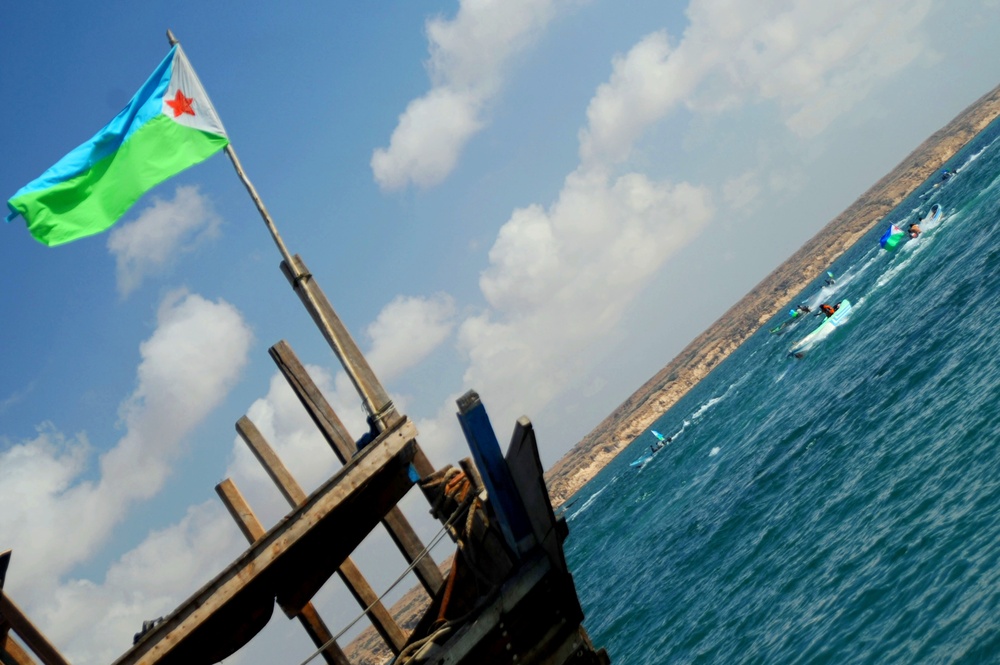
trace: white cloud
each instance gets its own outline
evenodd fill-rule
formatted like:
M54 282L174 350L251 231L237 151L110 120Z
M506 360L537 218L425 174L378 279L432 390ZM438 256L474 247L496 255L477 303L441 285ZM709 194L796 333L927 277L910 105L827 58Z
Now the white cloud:
M224 302L212 303L197 295L178 291L166 296L158 314L158 327L153 336L140 345L142 361L137 371L138 388L122 407L120 415L127 429L127 435L101 459L102 484L110 492L126 498L147 498L157 492L169 471L180 441L218 405L235 383L246 362L252 335L236 309ZM141 477L132 471L143 468Z
M610 80L599 87L587 109L588 127L580 132L580 151L583 164L601 163L612 164L626 159L634 142L649 125L657 121L692 92L703 73L704 66L698 66L687 57L687 51L671 51L666 33L659 31L645 37L623 57L618 56L613 59L613 72Z
M372 341L372 346L366 357L378 376L384 381L389 381L422 360L448 338L454 326L455 305L453 299L444 293L428 298L399 296L383 308L375 321L368 327L367 332Z
M673 56L685 63L699 63L704 78L686 101L692 109L722 110L747 101L775 100L788 128L801 138L819 135L838 117L849 112L867 96L875 83L888 78L914 61L921 54L925 40L920 27L930 11L931 0L878 0L871 2L852 0L836 3L816 3L800 0L780 2L765 6L758 3L733 3L722 0L694 1L688 11L691 22Z
M375 179L383 189L398 189L412 183L422 187L432 186L444 180L453 169L467 141L485 125L483 115L500 90L505 70L513 58L527 49L538 37L555 16L560 5L569 4L566 0L461 0L459 10L454 19L435 18L426 23L430 54L428 68L433 87L426 95L410 102L392 134L389 147L375 150L371 162Z
M84 434L70 439L44 425L35 439L15 444L0 454L0 496L20 498L0 511L0 533L17 533L18 580L27 585L28 598L44 598L60 577L93 554L136 502L154 496L162 487L175 460L182 454L186 437L214 410L232 387L246 361L251 335L237 311L224 302L212 303L196 295L174 293L161 305L156 332L141 346L142 362L137 372L137 388L120 410L126 433L99 461L100 477L96 480L83 480L83 475L90 470L92 451Z
M774 100L788 128L799 137L812 137L824 131L832 121L856 107L869 93L873 85L912 63L925 49L920 27L930 10L930 1L887 0L815 3L805 0L765 3L735 3L728 0L694 0L686 11L691 21L674 49L663 30L646 35L626 55L614 58L612 78L600 86L587 111L589 127L581 132L581 158L584 164L620 162L627 158L638 135L679 106L706 113L718 113L761 100Z
M632 173L613 179L602 171L576 171L568 177L557 202L547 210L534 206L516 211L502 228L490 253L490 267L483 273L480 286L492 310L465 320L460 328L460 346L470 359L463 383L478 389L503 421L511 424L525 409L538 410L580 378L587 364L587 349L614 329L630 304L660 267L678 249L698 234L714 213L707 190L689 185L652 181L643 175Z
M247 547L247 543L219 501L213 500L189 508L186 515L176 524L150 533L140 545L125 554L110 566L102 583L79 579L69 580L39 603L33 619L49 628L48 635L74 664L87 665L112 662L131 646L133 635L139 631L143 621L166 615L215 575Z
M738 176L728 179L723 186L723 197L727 205L734 210L745 210L759 199L762 189L758 173L754 171L749 171Z
M118 289L121 296L126 296L140 286L145 278L162 273L180 253L189 251L205 240L217 236L221 220L215 213L208 199L200 194L197 186L181 186L176 189L174 199L170 202L154 197L152 205L144 210L135 221L121 223L113 228L108 238L107 247L116 259Z

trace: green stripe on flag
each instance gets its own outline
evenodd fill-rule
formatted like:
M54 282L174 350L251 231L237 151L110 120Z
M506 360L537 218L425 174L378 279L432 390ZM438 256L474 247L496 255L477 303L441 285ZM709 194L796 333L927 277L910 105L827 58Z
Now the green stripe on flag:
M184 126L161 114L151 120L138 130L114 153L98 162L88 171L45 190L30 192L9 202L28 222L28 230L42 244L54 246L101 232L113 225L145 192L178 173L206 159L225 147L229 142L227 137Z

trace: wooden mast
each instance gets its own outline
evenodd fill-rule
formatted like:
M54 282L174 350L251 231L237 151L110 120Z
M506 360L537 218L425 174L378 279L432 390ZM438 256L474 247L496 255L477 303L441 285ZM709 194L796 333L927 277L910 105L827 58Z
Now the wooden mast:
M239 178L251 197L282 257L282 268L286 273L330 345L359 393L366 411L375 424L379 431L383 431L398 418L394 407L351 338L324 297L319 299L322 294L314 285L310 288L300 288L312 284L311 276L300 262L294 260L283 240L271 216L253 184L246 174L231 142L224 148ZM171 46L180 44L172 32L168 28L167 37Z

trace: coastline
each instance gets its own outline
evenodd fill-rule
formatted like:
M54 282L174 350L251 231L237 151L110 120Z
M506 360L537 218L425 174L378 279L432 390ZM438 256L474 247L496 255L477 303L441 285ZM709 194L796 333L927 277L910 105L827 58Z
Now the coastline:
M1000 115L1000 85L974 102L926 140L752 289L621 404L545 473L553 506L557 508L568 500L664 413L675 404L822 272L875 226L894 208Z
M745 295L630 396L544 474L552 504L557 510L656 420L686 394L801 291L927 179L1000 115L1000 85L974 102L925 141ZM357 665L375 665L388 661L393 655L370 626L345 647L345 652ZM425 592L417 585L391 607L389 611L407 631L414 626L430 602ZM450 557L439 565L446 576L451 562Z

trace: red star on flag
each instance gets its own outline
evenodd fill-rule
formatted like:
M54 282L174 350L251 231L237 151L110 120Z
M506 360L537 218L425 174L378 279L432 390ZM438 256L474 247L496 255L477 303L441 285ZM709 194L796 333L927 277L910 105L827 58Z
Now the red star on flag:
M195 113L192 107L193 98L186 97L178 88L175 98L172 100L167 100L166 104L170 106L173 110L173 114L175 118L185 113L195 116Z

